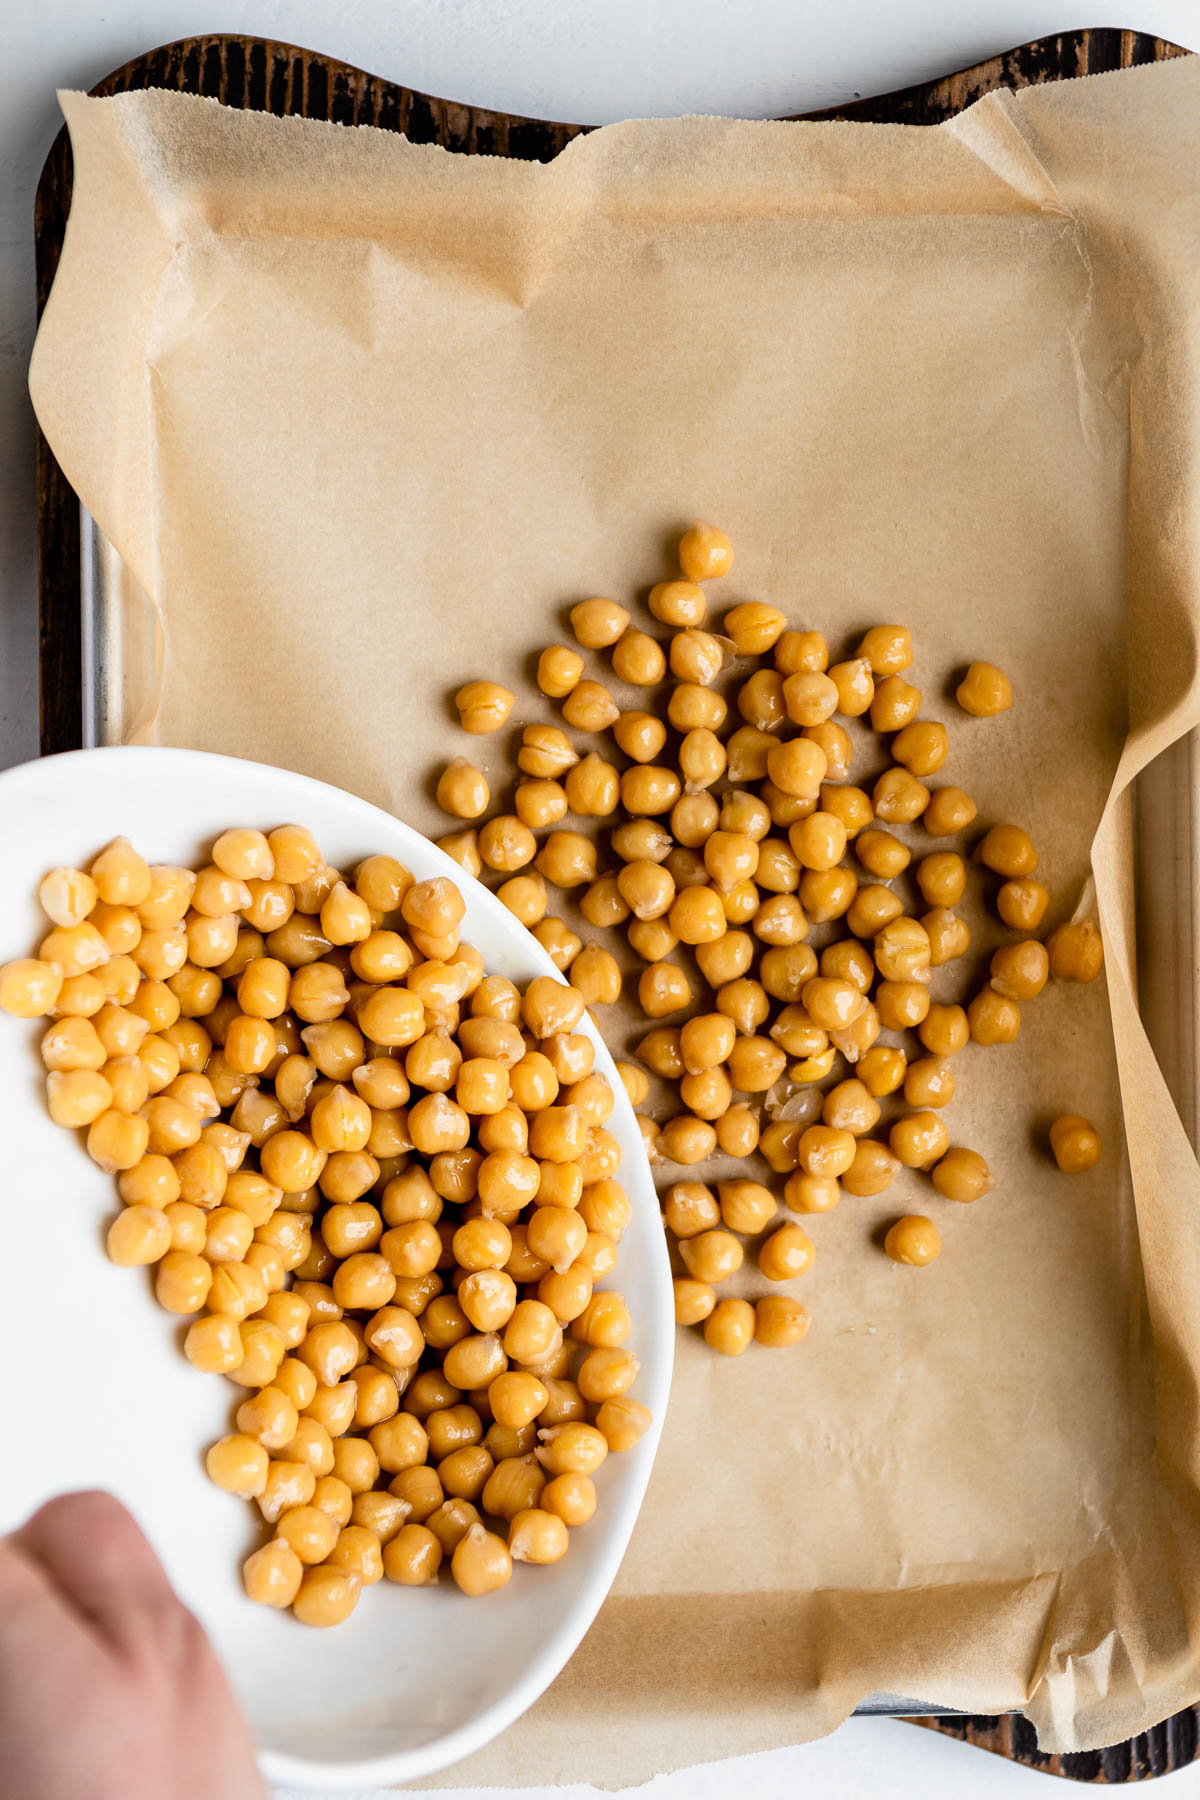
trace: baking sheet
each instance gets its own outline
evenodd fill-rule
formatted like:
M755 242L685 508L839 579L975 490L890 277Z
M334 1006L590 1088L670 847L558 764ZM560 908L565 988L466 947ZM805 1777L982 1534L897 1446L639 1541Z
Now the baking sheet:
M602 1716L621 1725L599 1771L607 1781L828 1728L870 1688L886 1684L984 1711L1024 1705L1050 1748L1122 1738L1194 1696L1196 1396L1200 1286L1196 1164L1134 1012L1128 778L1195 719L1194 308L1195 68L1181 64L983 104L937 131L687 121L598 132L546 169L518 170L154 95L69 105L79 182L59 285L46 312L33 389L58 459L164 612L168 639L158 729L167 737L297 763L435 825L429 793L412 779L453 746L442 696L482 662L529 700L524 663L545 618L588 591L629 594L666 572L667 526L701 511L730 528L740 556L729 601L754 594L845 635L897 611L915 626L936 716L946 670L1001 645L1022 704L989 734L956 729L952 769L991 818L1020 807L1040 846L1060 918L1083 889L1093 841L1120 1066L1099 990L1046 996L1008 1059L974 1057L954 1124L1001 1166L1002 1190L949 1227L939 1280L908 1280L866 1249L880 1210L865 1202L820 1220L817 1326L801 1357L724 1365L686 1344L652 1500L613 1597L571 1667L522 1726L453 1779L558 1779ZM1064 1195L1029 1130L1051 1108L1075 1110L1084 1091L1112 1153ZM117 268L102 254L118 220L127 252ZM1135 1180L1119 1170L1122 1100ZM84 304L102 339L71 327Z

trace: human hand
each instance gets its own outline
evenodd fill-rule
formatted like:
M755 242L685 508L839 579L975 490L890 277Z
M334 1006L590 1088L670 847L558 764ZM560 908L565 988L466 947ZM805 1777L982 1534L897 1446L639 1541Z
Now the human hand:
M20 1530L0 1542L0 1743L4 1748L4 1800L38 1800L84 1794L99 1800L265 1800L249 1733L202 1627L175 1595L154 1552L131 1515L109 1494L92 1492L63 1496L42 1507Z

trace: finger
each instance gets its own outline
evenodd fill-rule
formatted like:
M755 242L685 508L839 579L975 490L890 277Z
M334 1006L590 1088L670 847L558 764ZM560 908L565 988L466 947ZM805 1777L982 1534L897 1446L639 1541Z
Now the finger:
M141 1640L154 1622L182 1611L159 1560L131 1514L113 1496L97 1491L59 1497L44 1505L14 1536L14 1543L23 1555L40 1565L63 1601L119 1647L127 1650Z
M0 1539L0 1717L17 1706L17 1717L40 1704L39 1695L55 1690L69 1668L98 1664L99 1653L93 1634L70 1607L38 1561L28 1556L13 1538Z

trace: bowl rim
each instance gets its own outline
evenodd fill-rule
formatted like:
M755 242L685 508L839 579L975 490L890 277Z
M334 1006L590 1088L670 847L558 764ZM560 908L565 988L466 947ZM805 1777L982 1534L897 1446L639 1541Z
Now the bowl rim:
M649 1354L643 1359L644 1389L654 1420L638 1447L639 1464L619 1495L609 1497L604 1539L595 1568L580 1593L523 1671L497 1698L467 1722L416 1747L353 1760L322 1761L272 1748L258 1748L258 1765L269 1784L305 1788L407 1783L442 1771L495 1739L542 1695L574 1654L612 1587L644 1501L663 1428L673 1369L675 1334L671 1272L665 1236L649 1276L657 1303L643 1323ZM0 772L0 808L31 798L52 806L55 787L79 767L98 768L142 782L149 772L174 768L207 775L215 786L221 779L268 780L295 802L294 818L302 819L305 796L317 792L347 810L349 820L415 841L419 855L463 890L469 908L480 909L530 964L526 981L543 974L567 982L540 945L496 897L415 827L343 787L272 764L205 751L153 745L124 745L82 749L41 757ZM589 1009L580 1025L594 1041L598 1069L611 1083L624 1155L637 1157L633 1182L623 1164L623 1178L647 1206L655 1196L653 1176L641 1148L640 1127L604 1038Z

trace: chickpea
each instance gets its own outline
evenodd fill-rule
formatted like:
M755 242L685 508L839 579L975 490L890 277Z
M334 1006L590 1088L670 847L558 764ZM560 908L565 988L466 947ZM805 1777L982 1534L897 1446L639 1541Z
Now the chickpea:
M917 920L901 916L886 922L873 937L873 953L879 972L886 981L921 981L927 976L930 966L929 938L925 929Z
M516 696L495 681L479 680L467 683L453 696L462 728L472 734L486 734L500 729L508 719Z
M839 693L837 686L826 673L814 671L804 671L788 675L782 684L782 698L787 717L795 724L805 728L815 728L830 720L838 705Z
M536 678L539 689L550 698L564 698L578 683L583 674L584 660L574 651L565 646L553 645L543 650L538 662Z
M756 1321L755 1309L746 1301L738 1298L719 1301L703 1324L705 1342L713 1349L725 1355L734 1356L742 1354L753 1339Z
M634 914L639 921L658 919L668 912L675 897L675 883L668 871L655 862L644 859L626 863L616 878L617 890L623 902Z
M996 897L997 910L1003 922L1014 930L1033 931L1038 928L1049 902L1049 891L1038 881L1031 879L1015 879L1004 882Z
M556 824L567 815L567 794L557 781L537 781L527 779L518 783L513 801L518 819L538 831L548 824Z
M932 1111L922 1110L904 1115L892 1126L889 1136L890 1149L903 1165L908 1168L925 1169L942 1157L949 1146L948 1131L943 1121Z
M763 732L776 731L787 715L783 695L783 679L776 670L759 669L738 690L737 705L739 713L746 723Z
M773 648L786 627L786 616L777 609L761 602L747 602L734 607L724 617L724 634L731 639L739 656L761 656Z
M954 912L944 908L936 908L922 917L921 923L927 934L930 946L930 966L935 968L964 955L970 946L971 936L967 922Z
M759 1269L766 1279L776 1281L793 1279L805 1273L812 1265L816 1251L808 1236L799 1225L790 1223L782 1226L765 1241L759 1251Z
M925 1018L918 1026L918 1035L923 1046L933 1056L943 1058L955 1055L965 1047L970 1037L969 1023L966 1012L960 1005L931 1005Z
M769 1348L786 1347L801 1340L807 1334L811 1321L807 1308L790 1296L780 1295L764 1295L755 1302L755 1341Z
M941 1239L933 1222L923 1215L906 1215L894 1223L887 1232L884 1246L887 1254L893 1261L913 1267L924 1267L941 1253Z
M596 649L610 647L617 642L629 623L629 613L622 607L607 599L594 598L578 603L570 612L570 623L577 642L586 648Z
M827 1093L823 1102L822 1117L824 1124L837 1130L849 1133L856 1138L873 1129L879 1118L881 1109L877 1100L858 1078L850 1078L838 1084Z
M863 1009L865 1002L863 993L852 982L832 977L817 976L806 982L801 992L801 1002L811 1018L813 1024L826 1031L839 1029L851 1023Z
M710 1283L686 1277L681 1277L674 1280L674 1301L676 1322L681 1325L691 1325L700 1323L710 1315L716 1303L716 1292Z
M963 680L956 690L956 698L961 708L973 716L982 717L993 716L1011 707L1013 703L1013 690L1008 677L1001 669L989 663L975 662L970 665Z
M972 823L976 816L977 809L973 800L960 788L948 786L932 789L930 800L922 819L925 830L932 836L952 835L963 830Z
M948 1150L931 1171L934 1186L943 1197L961 1203L971 1203L990 1192L995 1183L987 1163L979 1153L965 1148L955 1147Z
M597 858L596 845L589 839L571 831L553 831L543 842L535 861L536 868L552 885L562 888L590 885L597 877Z
M583 678L563 700L562 711L565 721L574 728L587 733L602 731L613 725L620 716L620 706L601 682Z
M903 873L911 859L911 852L891 833L883 829L871 828L860 833L855 842L855 852L864 868L880 881L886 882Z
M769 1038L743 1035L737 1038L727 1060L727 1072L732 1085L741 1092L766 1093L781 1076L786 1065L786 1053Z
M900 1160L887 1146L873 1139L863 1138L857 1142L854 1161L841 1179L845 1191L857 1197L874 1197L885 1191L901 1168Z
M607 817L615 810L619 795L619 777L616 769L595 753L591 753L567 771L564 786L569 809L581 817Z
M547 918L534 927L533 934L559 969L564 972L569 969L582 946L582 941L559 919Z
M721 1220L729 1230L746 1235L757 1235L776 1217L777 1205L774 1195L760 1183L748 1180L736 1180L718 1183Z
M720 529L697 521L682 535L678 552L682 572L689 583L697 583L703 580L724 577L732 566L733 552L729 537Z
M977 1043L987 1045L1013 1042L1019 1033L1021 1022L1019 1004L1014 1000L1001 995L989 983L973 999L966 1010L972 1039Z
M533 725L524 728L522 747L517 756L518 767L527 775L536 779L539 783L547 781L554 782L579 760L578 754L564 733L555 726Z
M457 757L448 764L438 781L436 793L437 802L443 811L456 818L471 819L480 817L487 809L490 799L489 783L483 773L465 758Z
M977 846L975 852L976 859L985 866L1008 879L1032 875L1038 864L1038 854L1027 832L1018 826L1000 825L991 828Z
M857 717L867 712L874 697L874 681L869 662L863 656L830 666L827 673L838 689L839 700L838 709L846 717Z
M888 1046L876 1045L865 1053L858 1061L857 1076L875 1097L881 1098L896 1091L902 1085L906 1064L906 1057L903 1050Z
M858 656L867 660L874 675L889 676L900 674L912 664L914 654L912 636L908 628L901 625L879 625L866 632L858 648Z
M993 954L990 966L991 986L1004 997L1017 1001L1033 999L1041 992L1049 976L1050 962L1046 947L1032 939L1001 946Z
M742 1266L744 1253L741 1244L729 1231L713 1228L688 1237L680 1241L679 1248L680 1257L689 1275L698 1281L712 1285L725 1280Z
M826 757L819 746L808 739L802 737L773 745L766 755L767 772L773 784L786 794L808 799L817 797L827 769Z
M929 805L930 792L905 768L893 767L885 772L876 783L872 793L872 802L876 816L886 823L911 823L921 816Z
M914 720L898 732L891 745L891 753L895 762L905 767L916 777L923 778L941 769L948 752L948 740L945 727L940 723L924 720Z
M1078 1115L1062 1115L1051 1125L1049 1135L1050 1145L1055 1161L1062 1172L1072 1174L1086 1171L1098 1163L1102 1149L1100 1135L1087 1119Z
M1090 919L1079 919L1060 926L1047 941L1049 973L1056 980L1086 983L1095 980L1103 968L1103 945L1098 925Z

